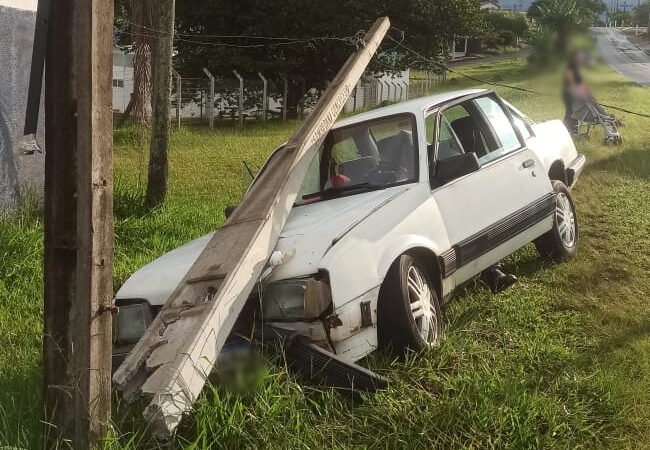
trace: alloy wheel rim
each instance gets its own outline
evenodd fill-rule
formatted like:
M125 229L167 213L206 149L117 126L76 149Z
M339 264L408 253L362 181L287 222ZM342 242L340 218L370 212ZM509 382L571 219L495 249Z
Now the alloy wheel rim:
M576 235L576 225L575 216L568 196L562 192L556 196L556 208L555 215L556 225L560 235L562 242L565 247L570 248L575 245Z
M409 267L407 277L408 295L411 314L414 319L421 337L428 345L432 345L437 342L439 330L437 314L435 312L433 293L430 288L425 277L419 268L413 265Z

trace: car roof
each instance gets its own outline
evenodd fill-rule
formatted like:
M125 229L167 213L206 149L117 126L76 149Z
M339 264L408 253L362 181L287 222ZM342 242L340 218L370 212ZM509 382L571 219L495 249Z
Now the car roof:
M485 89L466 89L447 92L430 96L423 97L375 109L362 113L337 121L333 128L334 129L347 126L366 121L397 114L406 113L419 114L428 109L455 99L484 92L489 92Z

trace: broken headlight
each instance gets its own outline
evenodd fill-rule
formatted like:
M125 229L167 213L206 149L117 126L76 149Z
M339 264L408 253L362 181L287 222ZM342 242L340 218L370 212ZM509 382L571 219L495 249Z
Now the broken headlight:
M113 327L114 342L121 344L136 344L152 321L153 315L150 305L146 302L138 302L136 303L131 303L120 306L117 313L114 317L113 321L114 329Z
M265 287L262 294L262 304L263 316L265 320L309 320L318 318L331 304L331 294L329 285L324 279L311 278L283 280L272 283Z

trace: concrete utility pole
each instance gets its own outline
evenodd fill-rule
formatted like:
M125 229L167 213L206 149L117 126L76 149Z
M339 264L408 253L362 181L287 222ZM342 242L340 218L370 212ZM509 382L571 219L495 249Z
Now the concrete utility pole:
M172 68L171 70L173 75L176 79L176 114L177 126L180 130L181 124L181 119L182 97L182 77L177 71Z
M269 165L224 225L217 231L140 340L114 375L115 386L130 400L144 396L150 401L144 413L153 435L168 438L178 425L183 414L190 409L200 393L224 343L261 274L283 228L312 160L374 54L390 26L388 18L378 19L364 37L360 49L349 58L311 113L284 147L279 156L269 161Z
M175 0L158 0L153 3L154 19L158 24L157 28L165 32L156 38L153 46L152 57L153 62L152 73L152 130L146 199L147 205L154 206L164 202L167 190L168 166L169 127L172 63Z
M235 75L239 82L238 100L239 120L239 126L242 127L244 122L244 79L237 70L233 70L233 74Z
M109 420L111 400L111 323L113 236L112 193L112 75L109 69L112 64L113 3L104 1L60 0L50 10L46 57L45 94L45 121L46 161L45 165L44 308L43 365L45 409L44 448L67 447L82 450L93 448L104 436Z
M258 77L262 80L263 84L262 103L262 115L264 123L267 119L268 101L268 81L264 75L260 72L258 72Z
M209 94L209 106L208 110L209 118L209 127L212 132L214 128L214 113L215 91L215 78L207 68L204 68L203 71L208 76L210 85Z

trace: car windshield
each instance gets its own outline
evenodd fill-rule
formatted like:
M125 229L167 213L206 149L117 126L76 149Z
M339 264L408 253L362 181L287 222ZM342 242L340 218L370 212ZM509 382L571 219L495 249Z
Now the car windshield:
M311 164L296 201L296 205L300 205L368 191L382 189L401 184L417 181L417 148L414 144L414 133L415 125L413 117L409 115L400 115L366 122L330 131L323 144Z

